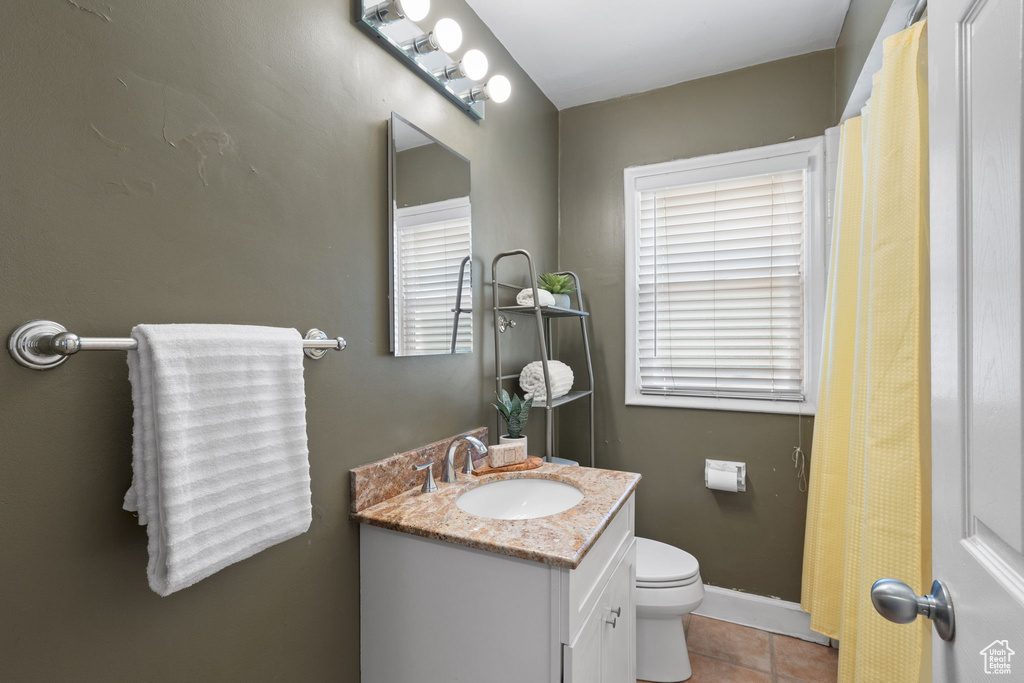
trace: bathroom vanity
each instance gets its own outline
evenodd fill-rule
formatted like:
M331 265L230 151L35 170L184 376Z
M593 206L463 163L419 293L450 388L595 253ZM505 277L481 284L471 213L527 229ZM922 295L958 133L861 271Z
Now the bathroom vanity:
M360 530L361 603L361 674L363 683L486 681L493 683L530 682L623 683L635 681L635 556L633 492L640 478L638 474L547 464L533 471L481 476L459 474L459 481L430 494L414 488L375 505L354 511L351 518L364 524ZM532 519L494 519L468 514L455 501L468 490L510 478L539 478L569 483L584 493L581 501L563 512Z

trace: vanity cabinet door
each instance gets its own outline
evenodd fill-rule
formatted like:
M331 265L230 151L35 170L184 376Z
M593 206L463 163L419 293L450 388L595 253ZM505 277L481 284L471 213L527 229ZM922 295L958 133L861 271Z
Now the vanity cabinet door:
M598 599L594 608L580 629L574 642L564 648L564 683L633 683L635 679L635 540L629 548L611 574Z
M564 646L563 673L563 683L602 683L607 680L602 675L603 658L602 651L604 628L603 610L600 603L584 623L577 635L576 639L573 644Z
M610 579L605 591L602 620L603 624L603 639L601 651L602 681L606 683L622 683L635 681L635 547L631 547L623 558Z

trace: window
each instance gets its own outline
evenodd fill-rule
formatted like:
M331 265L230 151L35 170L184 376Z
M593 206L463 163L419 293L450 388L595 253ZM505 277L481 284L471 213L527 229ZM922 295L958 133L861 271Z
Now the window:
M824 289L823 145L821 137L742 151L628 169L624 172L626 220L626 404L812 414L815 408Z
M473 347L472 314L472 282L469 262L463 270L463 261L471 255L471 227L469 197L465 197L397 210L395 238L395 325L400 355L418 355L440 353L471 352ZM461 313L455 312L461 275L463 279ZM453 328L457 319L456 349L452 349Z

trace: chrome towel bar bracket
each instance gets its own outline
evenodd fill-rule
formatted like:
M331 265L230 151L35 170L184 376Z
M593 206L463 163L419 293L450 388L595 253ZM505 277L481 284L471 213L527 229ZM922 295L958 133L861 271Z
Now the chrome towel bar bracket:
M83 337L70 332L63 326L52 321L36 320L24 323L13 331L8 340L8 352L15 361L24 366L36 370L45 370L53 368L66 361L68 357L80 351L103 350L132 350L137 348L137 340L130 338ZM343 337L330 338L321 330L313 328L306 333L303 343L303 354L312 359L318 359L324 356L328 350L344 350L348 344Z

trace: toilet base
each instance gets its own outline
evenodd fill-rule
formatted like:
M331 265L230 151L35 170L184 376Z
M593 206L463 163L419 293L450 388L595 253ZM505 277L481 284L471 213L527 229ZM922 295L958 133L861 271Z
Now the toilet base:
M665 619L637 618L636 648L637 679L654 683L676 683L690 679L692 672L685 637L682 616L677 616Z

